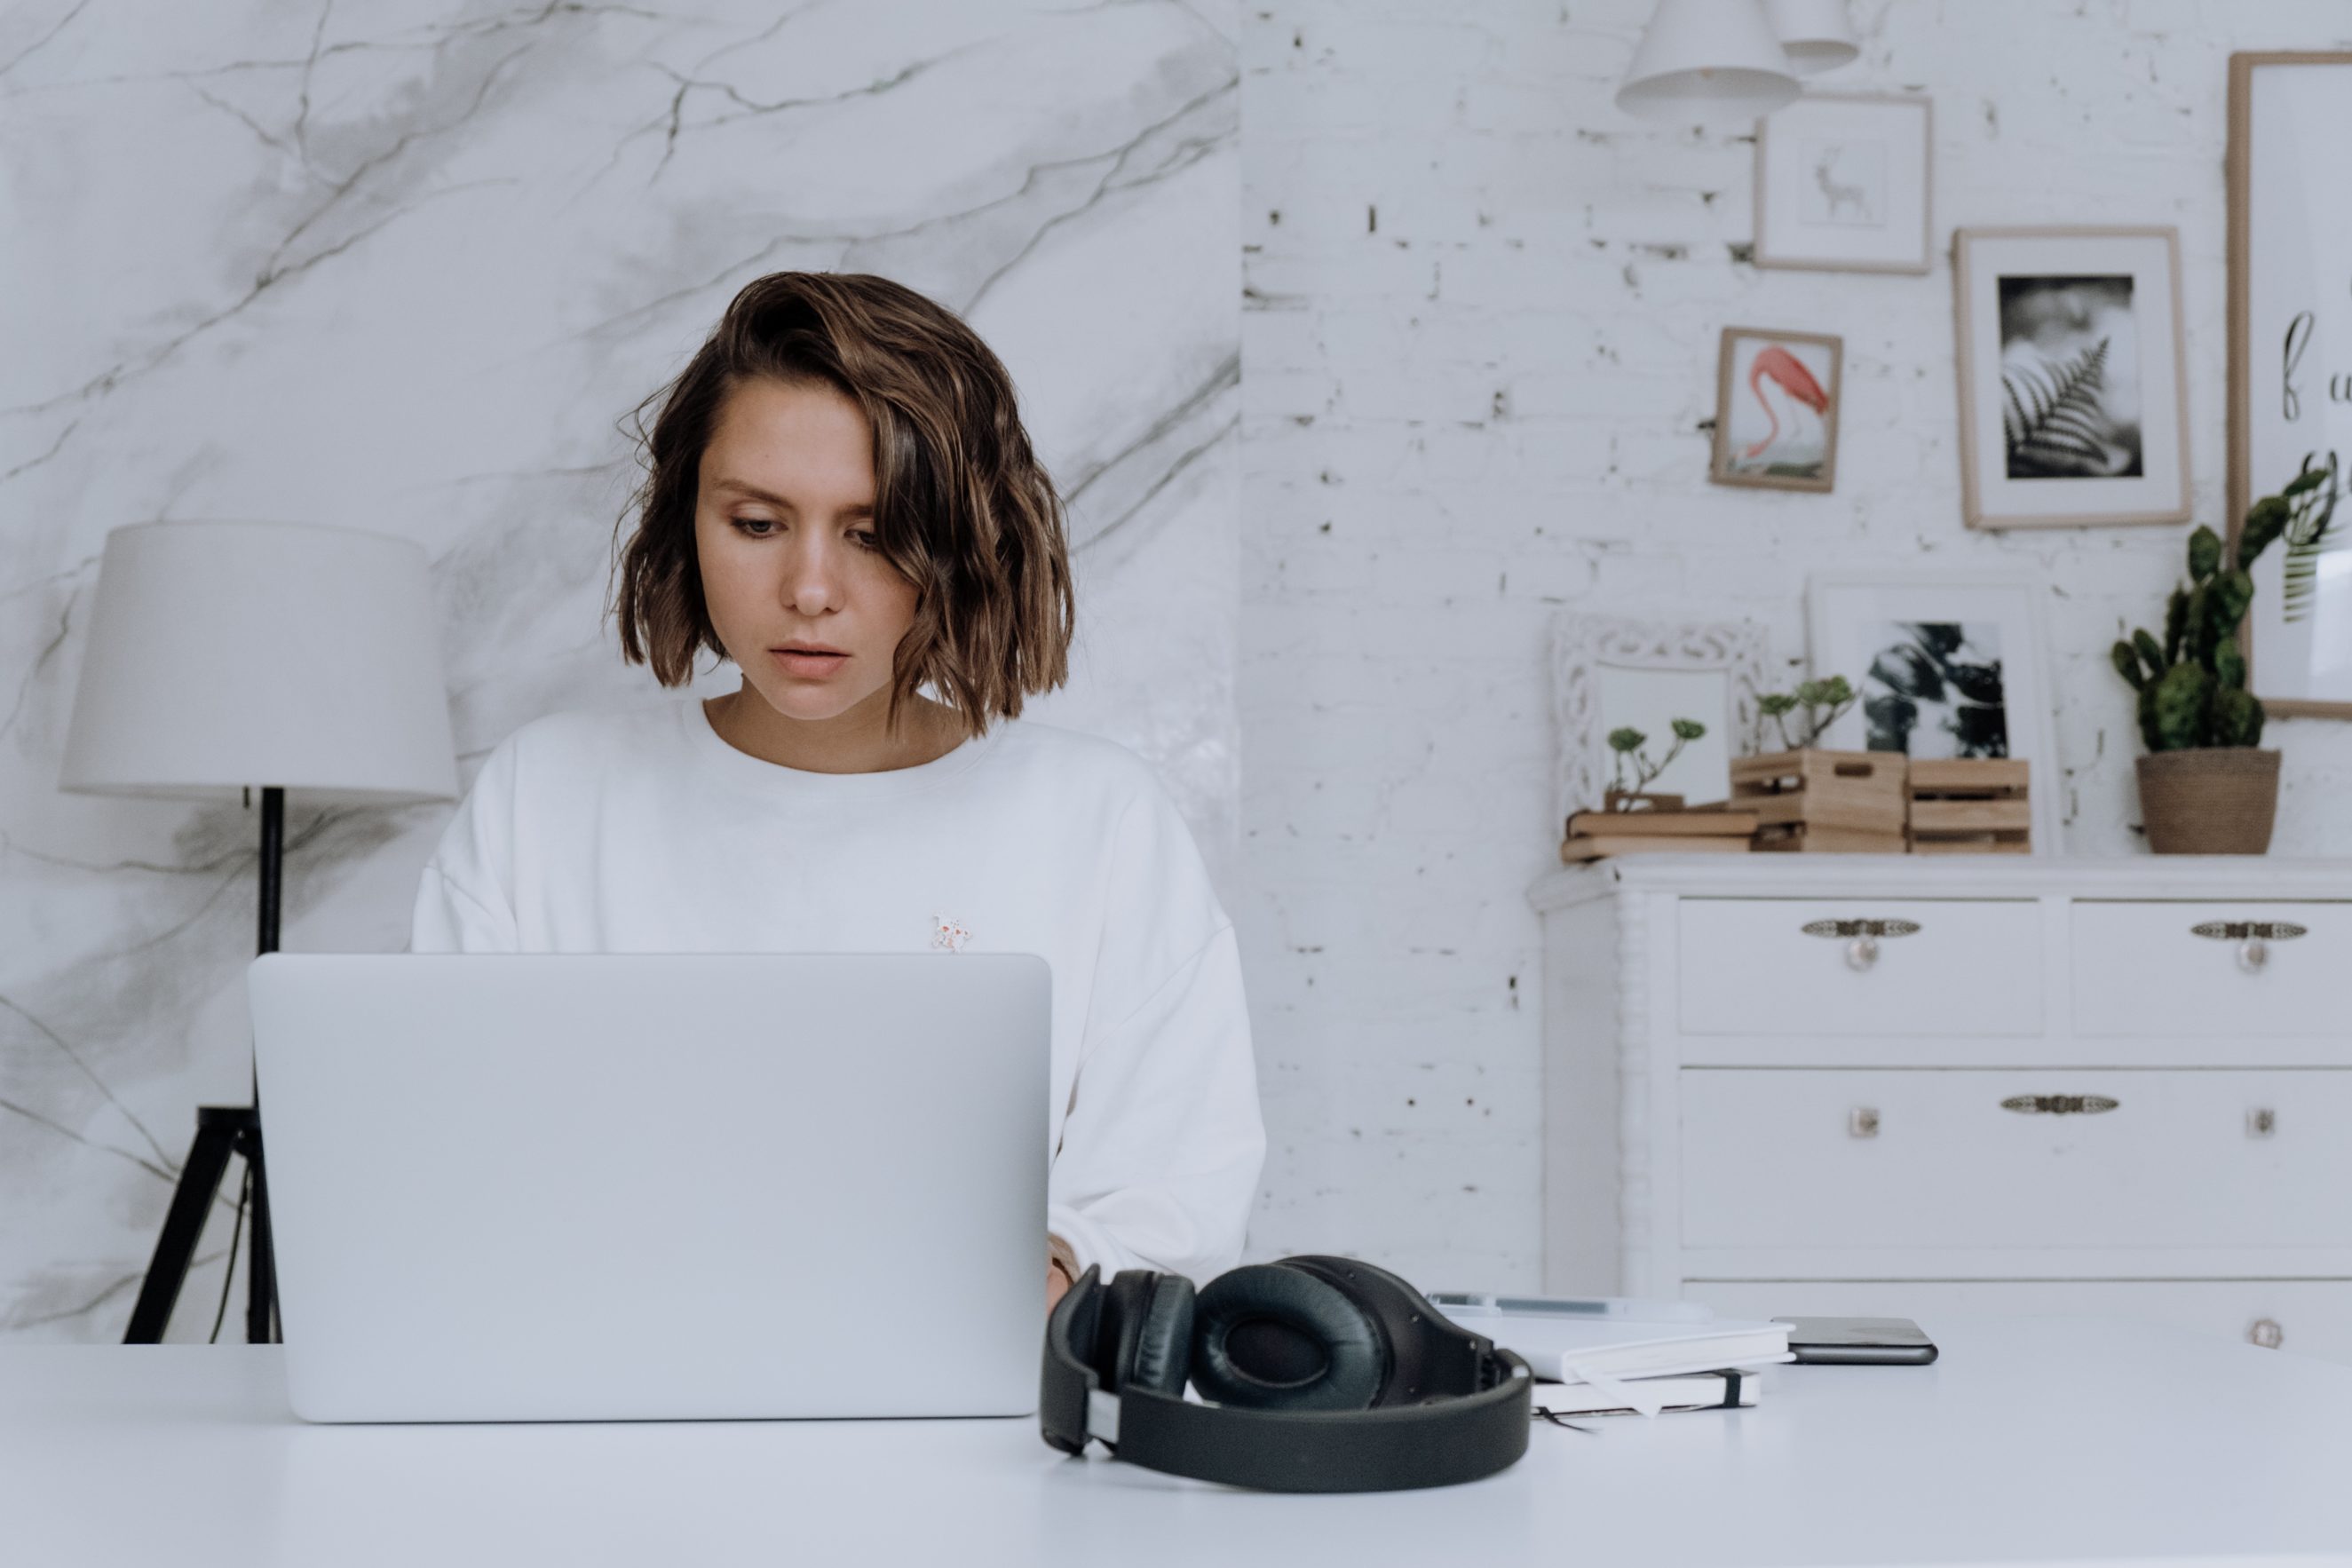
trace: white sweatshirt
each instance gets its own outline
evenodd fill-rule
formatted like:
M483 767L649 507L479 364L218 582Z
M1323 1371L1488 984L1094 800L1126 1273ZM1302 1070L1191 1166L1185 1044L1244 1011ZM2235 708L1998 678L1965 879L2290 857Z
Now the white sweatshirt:
M1024 952L1044 956L1053 972L1047 1226L1086 1268L1150 1268L1206 1279L1236 1262L1265 1147L1235 937L1185 823L1149 764L1117 742L1026 721L1003 721L928 764L881 773L832 774L786 768L738 751L711 728L699 699L688 694L642 709L561 711L527 723L492 750L425 869L414 910L411 952Z

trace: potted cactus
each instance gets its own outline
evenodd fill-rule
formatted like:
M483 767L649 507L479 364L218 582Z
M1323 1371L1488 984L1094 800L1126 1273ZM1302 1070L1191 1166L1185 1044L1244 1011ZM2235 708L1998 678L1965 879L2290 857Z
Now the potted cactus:
M2298 473L2278 494L2263 498L2250 508L2231 552L2210 527L2197 527L2186 546L2189 580L2170 594L2161 639L2142 628L2113 646L2112 662L2137 693L2137 720L2147 752L2136 762L2143 816L2150 847L2157 853L2265 853L2275 817L2280 753L2259 748L2265 720L2263 705L2247 688L2247 663L2239 633L2255 590L2246 568L2278 537L2325 527L2339 495L2335 461L2315 468L2307 457Z

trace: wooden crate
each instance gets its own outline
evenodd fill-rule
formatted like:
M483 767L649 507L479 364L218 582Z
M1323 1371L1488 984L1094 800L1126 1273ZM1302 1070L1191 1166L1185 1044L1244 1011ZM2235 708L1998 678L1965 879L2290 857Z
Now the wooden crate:
M1907 759L1902 753L1803 749L1735 759L1731 763L1732 808L1758 816L1757 850L1784 851L1903 853L1906 847Z
M1810 825L1801 821L1760 826L1752 845L1758 852L1814 852L1906 854L1908 841L1904 834Z
M1907 835L1913 852L1923 854L2031 853L2030 762L2023 759L1947 759L1914 761L1909 766L1907 792L1909 798Z

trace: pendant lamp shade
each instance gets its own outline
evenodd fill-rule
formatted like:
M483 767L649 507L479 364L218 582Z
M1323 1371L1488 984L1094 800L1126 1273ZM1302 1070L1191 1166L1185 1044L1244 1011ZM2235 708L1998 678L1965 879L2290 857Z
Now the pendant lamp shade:
M1712 124L1744 124L1785 106L1798 96L1801 88L1784 51L1757 0L1660 0L1615 96L1620 110L1651 118L1691 120Z
M281 522L188 521L124 525L107 534L59 781L64 791L149 797L238 800L246 788L283 787L355 804L394 804L457 796L455 758L425 550L410 539L345 529Z
M1846 0L1764 0L1767 17L1796 73L1809 75L1844 66L1859 57L1859 47L1853 30Z

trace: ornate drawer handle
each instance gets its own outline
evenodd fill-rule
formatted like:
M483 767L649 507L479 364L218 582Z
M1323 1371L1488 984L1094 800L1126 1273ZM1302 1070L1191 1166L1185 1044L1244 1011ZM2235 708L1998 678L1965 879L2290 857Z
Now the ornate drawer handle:
M2248 1337L2250 1342L2260 1347L2276 1349L2283 1345L2283 1327L2274 1320L2264 1318L2256 1321L2250 1328Z
M2000 1101L2002 1109L2023 1113L2072 1114L2076 1113L2101 1113L2117 1109L2120 1102L2113 1098L2097 1095L2018 1095Z
M2286 941L2297 939L2308 934L2305 927L2289 922L2256 921L2209 921L2191 927L2191 934L2214 940L2243 942L2247 940Z
M1804 934L1821 937L1851 939L1859 937L1876 938L1900 937L1918 932L1921 928L1916 922L1906 920L1857 919L1853 920L1825 919L1810 922L1801 928Z
M2215 940L2239 942L2237 959L2240 968L2248 973L2259 973L2265 968L2269 955L2267 943L2273 941L2290 941L2307 935L2307 929L2302 925L2282 921L2205 921L2191 928L2192 935Z
M1873 966L1878 955L1878 939L1912 935L1921 929L1917 923L1907 920L1849 919L1825 919L1807 923L1801 929L1805 934L1822 937L1848 939L1845 957L1849 967L1861 972Z

